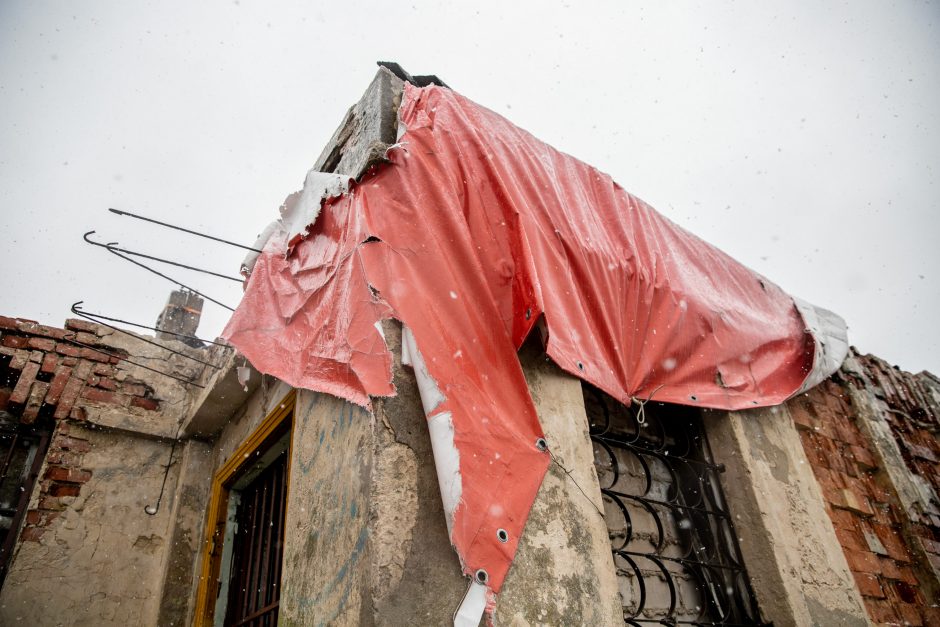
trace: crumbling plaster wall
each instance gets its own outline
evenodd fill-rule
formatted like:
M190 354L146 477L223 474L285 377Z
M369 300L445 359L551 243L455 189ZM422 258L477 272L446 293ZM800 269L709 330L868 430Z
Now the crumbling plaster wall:
M169 496L168 505L172 526L160 596L159 614L157 624L168 627L188 625L193 614L201 567L200 561L208 499L211 485L207 479L212 473L213 449L209 443L191 439L179 444L176 458L178 465L178 480Z
M145 514L144 507L156 504L171 449L167 442L131 436L118 432L71 424L65 433L59 428L56 437L69 438L73 449L84 449L84 465L92 474L77 496L44 497L58 502L46 506L57 511L55 520L36 541L21 542L0 595L0 624L97 626L108 625L156 624L163 567L172 526L170 494L155 516ZM171 468L168 485L176 484L176 465Z
M68 320L65 330L11 318L0 318L0 342L18 378L16 387L28 392L26 403L16 404L23 392L2 399L6 408L22 419L49 425L53 433L29 502L25 520L0 597L0 624L71 625L124 625L135 622L156 623L161 593L181 593L163 578L174 526L172 513L176 508L177 454L170 464L173 438L192 401L191 386L130 363L135 362L184 378L197 377L203 366L138 339L86 321ZM144 508L157 503L167 464L171 465L161 506L155 516L146 515ZM201 352L175 342L168 344L193 356Z
M361 625L448 624L470 581L462 575L458 559L448 538L427 427L413 373L400 365L401 324L388 320L383 329L396 361L393 369L397 396L374 400L374 417L364 409L330 396L298 391L289 492L279 621L286 625ZM579 382L547 362L537 346L526 350L523 363L539 413L556 456L572 471L573 479L554 467L539 493L513 568L497 604L497 621L505 625L568 624L616 625L622 620L606 527L596 508L601 503ZM593 500L581 493L575 479Z
M297 399L285 535L279 624L289 626L324 625L373 625L370 589L369 528L370 480L372 458L372 417L362 408L328 395L301 391Z

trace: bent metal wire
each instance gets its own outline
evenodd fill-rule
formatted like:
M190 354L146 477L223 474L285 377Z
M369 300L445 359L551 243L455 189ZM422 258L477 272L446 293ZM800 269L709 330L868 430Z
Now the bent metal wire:
M625 406L588 384L583 385L594 450L595 465L601 485L609 534L621 593L625 624L636 626L652 624L677 625L762 625L755 597L744 566L736 533L718 477L724 467L714 464L697 409L659 403L646 403L644 420L639 420L634 408Z

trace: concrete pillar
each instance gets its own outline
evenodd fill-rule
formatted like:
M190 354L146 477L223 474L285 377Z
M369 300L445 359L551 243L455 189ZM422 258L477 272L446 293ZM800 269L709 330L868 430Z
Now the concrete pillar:
M174 461L179 467L176 485L167 485L162 506L171 510L171 533L164 570L158 624L168 626L178 626L190 624L201 567L202 542L210 485L206 479L212 475L212 448L209 444L196 440L187 440L178 444Z
M557 462L551 465L534 503L514 562L501 593L496 612L498 625L623 625L623 615L607 526L601 514L603 503L594 464L592 447L580 380L564 372L549 360L536 342L529 342L521 349L520 360L550 449Z
M798 434L786 405L738 412L704 412L704 420L714 459L727 468L722 481L747 567L763 616L777 627L816 625L869 625L869 621L837 537L826 512L822 494L807 460Z

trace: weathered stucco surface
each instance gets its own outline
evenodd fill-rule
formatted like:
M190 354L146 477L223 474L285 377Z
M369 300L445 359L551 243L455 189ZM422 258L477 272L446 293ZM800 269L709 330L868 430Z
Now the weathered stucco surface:
M822 496L787 408L780 406L737 412L705 412L705 424L715 460L727 468L723 482L746 563L763 615L778 627L797 626L868 625L869 621L833 528L826 513Z
M344 625L373 625L372 614L369 545L369 494L372 459L372 418L364 409L331 396L301 390L297 397L284 549L279 624L287 626Z
M173 508L170 514L173 527L169 542L159 610L158 624L167 627L189 624L194 608L195 597L201 565L200 560L210 483L207 478L211 476L212 448L202 441L190 440L177 445L178 481L175 486L168 485L169 499L164 506Z
M383 328L387 343L394 357L393 373L397 394L394 398L374 400L375 426L372 507L370 515L373 543L372 564L372 599L376 624L392 626L417 622L431 625L444 624L450 621L468 586L468 580L463 577L457 556L449 541L427 425L413 372L401 365L401 325L394 321L386 321Z
M172 522L172 505L167 497L156 516L147 515L143 508L156 502L170 453L170 443L110 431L98 430L71 425L69 435L89 441L91 449L84 455L84 465L93 473L77 497L62 497L65 508L37 542L21 542L0 596L0 624L87 626L156 624L163 568ZM168 482L171 492L176 481L177 465L172 465Z
M162 376L124 361L114 377L116 381L135 380L148 382L154 389L154 398L160 402L160 410L156 412L130 406L118 411L113 407L85 399L80 405L85 409L88 421L98 425L166 438L176 438L180 423L188 416L194 394L195 388L177 380ZM206 366L138 339L134 336L103 328L101 341L114 348L126 350L132 356L132 361L185 379L196 380ZM176 341L160 341L174 350L205 360L205 353Z
M601 515L603 503L596 473L580 381L564 372L550 362L536 343L530 342L521 350L520 359L550 449L557 463L551 465L534 503L515 559L498 602L496 616L500 625L616 625L624 623L606 523Z

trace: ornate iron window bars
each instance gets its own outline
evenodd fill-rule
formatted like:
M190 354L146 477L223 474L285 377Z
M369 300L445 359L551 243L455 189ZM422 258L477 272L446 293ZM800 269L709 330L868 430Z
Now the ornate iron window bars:
M624 405L585 383L584 393L594 449L595 465L600 481L626 624L638 627L649 624L678 625L762 625L755 597L745 569L731 516L718 478L724 467L714 464L697 408L649 402L642 412Z

